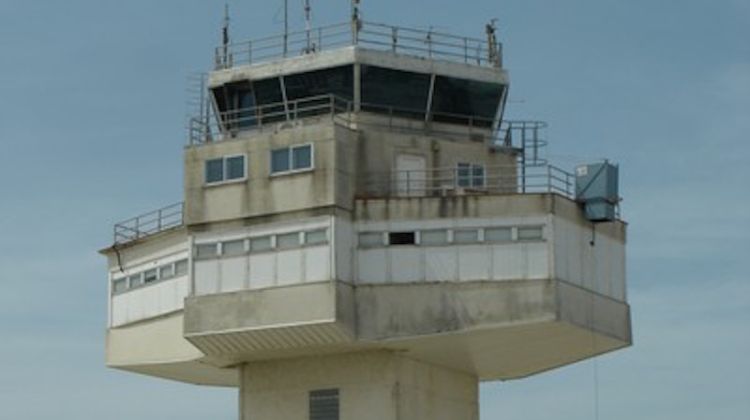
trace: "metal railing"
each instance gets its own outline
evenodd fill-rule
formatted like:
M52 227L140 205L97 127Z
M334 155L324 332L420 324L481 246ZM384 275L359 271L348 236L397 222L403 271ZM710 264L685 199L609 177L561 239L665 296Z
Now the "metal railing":
M572 199L575 199L575 175L555 166L547 164L508 165L483 167L463 167L439 168L424 170L405 170L365 174L364 189L359 195L363 198L412 197L430 197L497 194L556 193Z
M115 224L114 229L114 244L123 244L173 228L178 227L183 225L184 202L180 202L172 205L161 208Z
M229 68L239 65L250 65L282 58L308 54L349 46L358 45L373 49L425 58L444 60L482 66L502 67L502 43L492 47L487 40L448 34L437 31L394 26L360 20L356 22L347 22L283 34L230 44L215 48L215 66L216 70Z

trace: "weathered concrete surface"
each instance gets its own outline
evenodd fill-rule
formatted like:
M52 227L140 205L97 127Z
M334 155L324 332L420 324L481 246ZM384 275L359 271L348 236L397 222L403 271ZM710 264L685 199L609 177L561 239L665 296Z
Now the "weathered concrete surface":
M277 361L248 363L242 367L240 396L241 420L251 420L308 419L308 394L310 390L327 389L339 389L340 419L375 420L478 420L478 382L475 376L415 360L395 352L379 351L344 354L333 356L299 358Z

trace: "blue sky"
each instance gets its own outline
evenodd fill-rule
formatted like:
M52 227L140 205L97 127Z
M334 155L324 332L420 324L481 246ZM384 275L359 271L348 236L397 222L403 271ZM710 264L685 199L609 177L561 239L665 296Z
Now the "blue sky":
M482 385L482 419L594 419L596 405L601 419L733 419L750 417L750 277L743 265L750 253L750 35L750 0L559 0L447 1L363 1L365 19L480 36L487 18L498 16L512 83L510 117L548 120L549 156L564 168L605 156L621 164L624 217L629 221L628 272L635 344L632 348L524 380ZM221 1L70 0L66 1L0 0L0 391L0 419L75 419L236 419L236 391L185 385L106 369L103 362L106 295L105 261L95 251L109 244L113 222L181 199L181 151L183 147L187 76L209 69L221 19ZM279 2L233 1L233 35L240 39L280 32ZM313 2L317 24L347 19L347 1ZM293 26L304 26L299 2L292 2Z

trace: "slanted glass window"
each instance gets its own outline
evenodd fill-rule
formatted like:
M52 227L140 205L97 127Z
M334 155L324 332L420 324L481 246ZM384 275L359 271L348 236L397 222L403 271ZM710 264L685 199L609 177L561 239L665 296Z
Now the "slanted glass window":
M116 294L121 293L127 291L128 287L127 286L127 278L120 278L122 279L117 279L113 280L113 293Z
M163 280L166 279L174 277L174 268L173 264L169 264L163 266L159 268L159 278Z
M476 229L467 229L465 230L458 230L454 231L453 242L457 244L470 244L479 242L479 231Z
M439 230L431 230L421 231L420 236L420 244L426 246L431 246L444 245L448 243L448 231L444 229Z
M196 258L202 259L203 258L213 258L217 256L217 244L214 243L210 244L199 244L195 246L196 252Z
M297 146L272 150L271 155L271 174L278 174L309 169L313 168L313 147L310 143L305 145Z
M243 255L245 252L245 240L236 240L232 241L222 242L222 254L225 256L234 256Z
M383 240L383 233L379 232L368 232L364 233L359 233L359 246L363 248L368 248L381 247L384 245Z
M470 124L483 127L491 127L501 101L504 89L504 85L440 76L436 76L433 96L432 117L433 121L461 124Z
M305 232L304 240L306 245L310 245L321 244L327 243L328 239L327 238L327 229L322 229L320 230Z
M395 246L400 245L413 245L416 243L415 232L390 232L388 236L389 238L389 245Z
M361 65L361 71L362 109L367 111L383 113L424 120L427 106L431 75L390 69L375 66Z
M284 77L284 84L286 89L287 97L290 101L299 99L325 95L333 95L342 99L351 100L353 97L353 66L349 65L339 67L324 69L289 75ZM307 101L301 101L300 108L304 108ZM324 101L328 102L330 98L326 97ZM325 108L323 112L329 112Z
M339 389L329 389L327 390L317 390L309 392L309 420L339 420Z
M228 156L220 158L210 159L206 161L205 170L205 178L206 184L213 184L226 181L239 180L246 178L246 155L237 155L235 156Z
M175 263L175 275L177 276L186 275L188 270L188 261L186 260L180 260Z
M512 229L509 227L504 227L502 228L489 228L485 229L485 242L496 243L508 242L512 241Z
M471 188L483 188L485 185L485 171L484 166L480 164L458 163L456 171L456 179L458 187Z
M273 249L272 244L271 236L264 236L262 237L250 238L250 250L253 252L259 252L268 251Z
M143 280L142 273L132 275L128 277L129 287L131 289L136 288L142 285L143 285Z
M541 226L535 227L519 227L517 231L518 231L518 240L529 240L527 241L536 240L543 240L543 230Z
M150 269L152 270L147 270L144 274L144 282L146 283L150 283L155 281L159 278L158 277L157 269Z
M300 246L300 236L298 232L291 233L278 235L277 236L277 249L288 249L295 248Z

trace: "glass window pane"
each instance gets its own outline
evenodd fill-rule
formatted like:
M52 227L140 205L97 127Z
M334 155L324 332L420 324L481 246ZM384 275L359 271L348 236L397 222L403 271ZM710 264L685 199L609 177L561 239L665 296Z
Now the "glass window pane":
M437 76L433 96L433 120L441 122L464 124L470 123L469 116L474 117L471 123L476 126L491 126L502 97L504 86L500 84L482 82L441 76ZM458 116L467 116L462 118Z
M226 256L234 256L241 255L245 253L245 240L236 240L232 241L222 242L222 254Z
M457 163L457 185L461 187L469 187L471 184L471 165L464 163Z
M328 239L327 238L327 230L323 229L321 230L313 231L305 233L305 244L307 245L320 244L327 243Z
M416 73L365 65L361 65L361 71L362 109L367 111L385 113L392 113L399 116L424 120L425 116L430 85L430 74Z
M157 269L150 269L152 270L147 270L144 274L144 282L147 283L153 282L157 280L158 279L157 274Z
M512 240L512 228L489 228L485 230L485 241L497 243L498 242L508 242Z
M212 183L219 182L223 181L223 158L217 159L211 159L206 161L205 168L205 179L206 183Z
M217 256L217 244L213 243L214 244L200 244L196 245L196 258L212 258Z
M342 99L351 100L353 97L353 65L344 66L289 75L284 77L284 84L286 89L287 97L290 101L302 98L309 98L314 96L327 95L333 95ZM301 101L300 108L304 107L306 101ZM328 101L328 97L324 100Z
M179 276L187 274L188 268L188 261L186 260L181 260L175 263L175 275Z
M161 279L165 279L170 278L174 276L174 268L172 264L168 264L163 266L159 268L159 278Z
M272 250L272 245L271 236L264 236L262 237L251 238L250 243L250 248L252 252L258 252Z
M272 150L271 163L271 172L276 173L290 170L289 161L289 155L290 151L287 147L283 149Z
M245 156L234 156L226 159L226 179L230 180L233 179L239 179L245 177Z
M127 279L125 278L120 278L122 279L117 279L113 281L113 293L116 293L114 294L125 292L127 289Z
M421 244L426 246L443 245L448 243L448 234L447 230L443 229L444 230L434 230L422 231L420 235L420 240Z
M383 246L383 234L379 232L369 232L365 233L359 233L359 246L364 248L381 247Z
M284 234L280 235L277 235L277 249L288 249L292 248L299 247L300 243L299 239L299 235L298 231L293 233Z
M472 170L472 187L484 187L485 183L485 174L483 165L473 165Z
M280 85L280 82L277 76L269 79L254 81L253 86L255 94L257 106L257 115L263 125L264 124L286 120L286 113L283 104L283 98Z
M128 277L129 284L129 288L135 288L141 286L143 283L143 281L141 273L133 275L132 275Z
M388 236L390 245L412 245L416 243L415 232L390 232Z
M310 145L303 146L292 148L293 169L297 169L312 168L312 146Z
M539 240L543 239L543 234L542 227L518 227L518 240Z
M478 230L460 230L454 231L454 243L460 244L464 244L477 243L479 240Z

